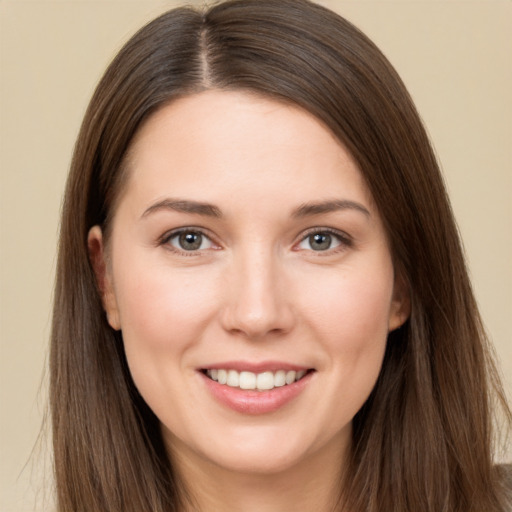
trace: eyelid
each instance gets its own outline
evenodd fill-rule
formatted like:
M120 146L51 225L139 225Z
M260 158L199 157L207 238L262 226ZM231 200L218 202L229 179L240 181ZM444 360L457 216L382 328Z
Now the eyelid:
M314 251L311 248L310 252L313 252L320 256L332 254L346 249L353 246L354 240L350 235L343 231L328 227L322 227L320 226L307 229L306 231L302 232L298 241L294 245L294 250L299 251L306 250L298 247L300 243L306 240L310 236L316 234L328 234L336 238L340 243L337 247L323 251Z
M199 255L209 250L217 250L221 248L209 231L199 227L193 226L186 226L178 228L167 231L157 239L157 246L165 246L166 249L170 251L181 255L190 256ZM206 249L191 251L180 250L180 249L173 246L169 243L171 239L183 233L188 233L186 232L199 233L210 241L213 247Z
M212 250L217 250L221 248L220 244L216 241L214 236L207 230L203 228L195 226L184 226L167 231L158 238L156 245L161 246L165 246L169 251L188 256L199 255L205 251ZM331 254L343 250L352 246L354 242L352 237L345 232L334 228L318 226L310 228L302 232L297 242L294 243L293 250L298 251L306 250L297 246L312 235L317 233L328 234L334 237L339 241L339 245L334 248L323 251L313 251L312 248L310 252L315 252L318 256ZM189 251L181 250L169 244L169 240L185 232L193 232L198 233L207 238L213 244L212 248L194 251Z

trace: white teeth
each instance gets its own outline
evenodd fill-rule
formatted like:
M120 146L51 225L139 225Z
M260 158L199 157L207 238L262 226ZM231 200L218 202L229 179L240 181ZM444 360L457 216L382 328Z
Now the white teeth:
M278 370L274 375L274 386L276 387L280 387L285 385L286 383L286 372L283 370Z
M268 371L268 372L261 373L257 375L256 384L257 389L260 390L269 390L274 388L274 375L272 372Z
M286 374L286 384L288 384L288 385L294 382L296 377L296 372L294 371L288 371Z
M245 371L239 372L235 370L216 369L206 370L206 373L211 379L228 386L248 390L256 390L263 391L291 384L299 380L305 376L307 372L306 370L294 371L279 370L275 372L267 371L256 374L252 372Z
M239 374L237 371L233 370L229 370L227 376L227 380L226 384L231 387L238 387L239 385Z
M227 371L225 370L218 370L218 372L217 379L220 384L226 384L227 382Z
M241 389L252 390L256 389L256 376L255 374L251 372L244 371L240 373L240 383L239 385Z

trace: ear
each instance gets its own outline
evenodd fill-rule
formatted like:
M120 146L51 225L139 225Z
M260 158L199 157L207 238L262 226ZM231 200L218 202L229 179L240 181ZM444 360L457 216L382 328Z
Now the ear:
M395 280L389 317L388 330L390 332L402 326L406 322L410 315L411 309L410 291L406 279L401 275L397 273Z
M109 325L116 330L120 330L121 327L118 307L113 285L113 281L106 257L102 231L99 226L93 226L88 233L88 246L89 256L96 278L97 284Z

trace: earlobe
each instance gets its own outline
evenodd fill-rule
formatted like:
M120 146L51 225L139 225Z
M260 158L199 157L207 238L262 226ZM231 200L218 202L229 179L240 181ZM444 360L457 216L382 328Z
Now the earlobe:
M119 313L112 280L111 274L108 269L102 232L100 226L93 226L88 233L88 246L89 256L96 278L98 288L109 325L116 330L120 330L121 326L120 324Z
M406 322L410 315L411 309L411 304L409 287L406 283L406 280L399 276L396 276L393 293L393 297L390 310L388 329L389 332L399 328Z

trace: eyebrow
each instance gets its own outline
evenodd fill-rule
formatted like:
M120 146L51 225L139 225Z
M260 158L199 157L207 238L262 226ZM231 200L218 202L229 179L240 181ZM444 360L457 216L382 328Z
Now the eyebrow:
M219 208L211 204L188 200L176 199L171 199L167 198L156 203L148 207L141 216L142 219L155 212L163 210L170 210L178 212L189 213L205 216L219 218L223 216Z
M311 216L343 210L354 210L363 214L368 217L371 217L369 210L361 204L355 201L338 199L329 200L320 202L310 202L301 205L293 211L292 216L295 217L302 217Z
M143 218L155 212L163 210L169 210L178 212L195 214L209 217L222 218L222 212L217 206L207 203L189 200L167 198L153 204L146 209L140 218ZM313 202L305 203L293 210L292 217L299 218L317 215L344 210L354 210L364 214L365 216L370 217L371 215L368 209L358 202L347 200L334 199L318 202Z

